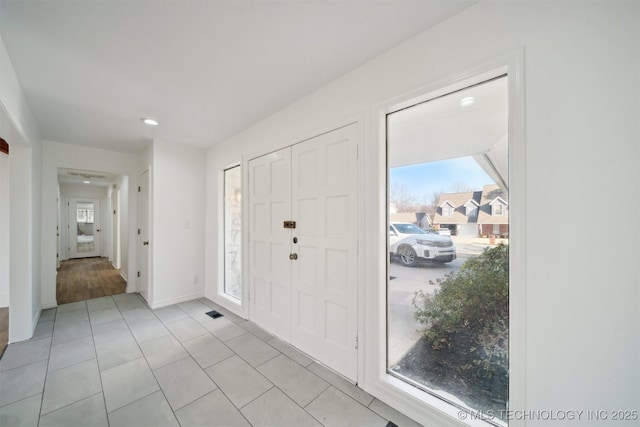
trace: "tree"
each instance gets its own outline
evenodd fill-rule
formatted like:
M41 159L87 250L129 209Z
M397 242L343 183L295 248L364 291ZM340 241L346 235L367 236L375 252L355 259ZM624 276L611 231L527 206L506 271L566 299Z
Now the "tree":
M415 212L417 203L416 197L409 191L405 185L395 183L391 185L390 194L390 201L396 208L398 212Z

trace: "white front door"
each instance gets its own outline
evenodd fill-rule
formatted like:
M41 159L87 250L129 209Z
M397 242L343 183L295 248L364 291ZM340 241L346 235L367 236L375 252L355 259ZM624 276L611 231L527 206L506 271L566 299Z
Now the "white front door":
M138 283L138 289L141 296L148 302L150 297L149 282L150 269L149 264L150 253L149 230L149 172L145 171L140 177L140 184L138 190L138 250L139 260Z
M356 124L317 137L250 162L251 309L250 314L252 320L336 371L355 382L357 375L357 252L358 248L357 155ZM284 228L284 221L295 221L295 228Z
M289 341L291 332L291 278L290 269L291 231L283 227L283 221L289 220L291 215L291 150L287 148L250 161L249 163L250 189L249 203L250 265L250 316L253 321L284 340Z
M292 216L298 226L293 231L293 252L297 254L297 259L292 262L293 308L292 344L319 361L355 382L357 375L357 290L358 242L357 157L356 126L352 125L317 137L292 147Z
M101 244L100 199L90 198L70 198L68 206L69 208L68 216L69 234L69 258L80 258L101 256Z

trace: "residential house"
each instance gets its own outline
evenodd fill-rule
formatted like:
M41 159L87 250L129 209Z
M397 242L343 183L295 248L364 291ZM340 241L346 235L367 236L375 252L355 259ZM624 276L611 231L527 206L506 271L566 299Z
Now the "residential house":
M480 206L478 208L477 224L480 235L485 236L508 237L509 231L509 215L508 196L496 185L488 185L483 188Z
M471 192L443 205L461 224L478 207L478 224L482 225L483 202L498 216L508 207L511 262L509 412L514 425L541 426L571 410L604 416L607 424L640 408L640 291L639 202L640 4L635 0L572 2L507 1L363 2L17 2L1 0L0 5L0 136L10 144L9 156L0 162L0 305L10 306L10 343L30 339L43 309L56 306L57 222L60 168L110 172L119 178L115 184L129 211L122 217L122 267L128 277L128 292L143 292L152 308L205 296L269 329L249 307L249 277L244 276L243 300L223 295L223 172L234 165L242 165L244 222L252 199L248 192L265 181L245 182L254 160L338 129L351 132L358 149L331 152L337 182L354 187L358 202L345 208L338 196L326 216L355 237L344 248L351 254L342 268L355 268L343 285L353 284L358 314L352 319L359 334L336 334L334 341L349 342L353 383L425 426L466 426L458 409L389 375L386 362L386 177L385 120L394 105L438 96L465 81L509 75L509 197L478 198ZM577 208L598 193L600 206L614 206L625 200L625 232L605 234L617 250L599 252L597 263L584 262L593 258L592 211ZM551 245L542 227L551 223L563 231L562 244ZM142 252L138 237L139 221L149 221L147 252ZM327 319L335 331L343 331L343 311L330 304L336 315ZM150 131L139 120L144 115L157 115L161 125ZM300 157L303 172L313 170L321 156ZM431 148L433 156L443 159L455 141ZM275 262L277 273L286 273L294 259ZM586 415L571 419L572 426L594 425ZM397 38L376 39L400 27L408 29ZM391 5L416 8L398 18ZM245 237L244 260L265 260L249 251ZM565 206L572 214L559 215L547 206ZM371 17L364 9L383 12ZM323 359L340 353L328 350Z
M494 236L507 237L509 233L508 198L498 185L487 185L480 191L452 193L444 193L440 196L434 222L440 228L444 227L449 228L454 235L469 236Z
M434 217L434 224L441 228L446 228L450 229L452 235L471 236L476 236L479 234L478 225L478 216L482 195L482 191L467 191L469 192L447 193L442 193L438 200L436 213Z

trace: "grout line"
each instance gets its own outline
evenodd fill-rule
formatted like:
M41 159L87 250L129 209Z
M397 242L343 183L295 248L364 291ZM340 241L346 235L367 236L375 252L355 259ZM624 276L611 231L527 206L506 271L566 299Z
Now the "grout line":
M38 413L38 426L40 423L40 418L43 416L42 411L47 381L48 376L49 372L48 373L49 364L51 356L51 351L53 346L54 336L56 328L56 324L58 316L58 310L56 306L56 312L54 313L53 322L54 322L51 334L51 341L49 347L48 356L46 361L45 376L42 388L42 392L40 402L40 407Z
M276 355L263 362L256 366L254 366L228 345L228 342L239 337L234 337L226 341L224 341L215 334L209 330L193 315L182 307L177 304L172 305L185 313L187 317L173 321L175 322L186 319L191 319L206 330L206 333L192 338L188 341L183 342L179 340L172 330L168 328L166 323L135 293L136 297L144 304L144 308L149 310L168 332L168 335L177 341L181 348L185 351L186 355L165 365L157 367L156 370L160 369L185 359L188 357L195 361L197 366L212 382L216 388L174 410L157 378L155 370L150 367L147 357L141 348L141 344L133 333L131 326L126 319L121 308L116 302L113 296L108 296L113 302L116 308L121 315L121 319L114 319L113 321L123 320L137 347L145 361L146 365L151 372L158 387L158 389L123 406L111 412L112 413L121 409L129 406L160 391L168 405L176 421L180 424L176 412L185 408L202 398L212 393L216 390L219 390L227 401L231 403L233 408L250 424L249 421L242 411L246 407L275 388L313 419L322 424L322 422L316 418L306 409L329 389L333 387L337 391L377 415L384 419L384 417L371 409L370 406L375 401L374 397L368 406L362 403L341 390L331 382L323 378L315 372L309 369L315 362L313 359L311 364L307 366L302 365L288 355L269 343L269 341L274 340L286 346L290 346L295 351L299 351L294 347L269 334L269 339L265 340L255 334L250 330L242 328L245 332L241 335L249 334L275 351ZM266 390L246 403L241 407L236 406L225 392L206 371L208 369L234 357L236 356L245 363L249 365L254 371L268 382L271 386ZM282 355L293 362L298 366L310 373L326 384L324 388L303 407L262 373L258 369ZM231 351L231 355L205 368L200 365L184 344L197 339L205 337L210 336L214 338ZM85 308L89 316L89 324L91 332L91 338L93 345L100 383L101 391L103 395L104 411L109 422L109 412L107 411L106 396L104 389L94 334L94 325L91 321L91 313L88 306L85 301ZM42 395L40 401L40 411L42 410L44 394L53 344L54 335L58 318L58 313L56 309L53 319L54 324L52 329L48 357L46 361L45 382L42 389ZM48 413L49 414L94 396L95 394L83 398ZM204 306L211 309L217 309L215 305L213 307L198 301ZM237 323L229 319L234 325L242 327ZM243 319L242 322L251 322ZM43 339L48 337L41 337L37 339ZM39 420L43 415L40 413ZM105 342L114 341L110 340Z

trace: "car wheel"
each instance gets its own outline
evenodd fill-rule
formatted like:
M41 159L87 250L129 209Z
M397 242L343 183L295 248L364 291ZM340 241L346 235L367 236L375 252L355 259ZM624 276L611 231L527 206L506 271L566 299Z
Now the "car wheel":
M399 258L402 264L408 267L412 267L416 265L417 259L416 253L414 249L408 246L403 246L405 247L400 248L398 252Z

